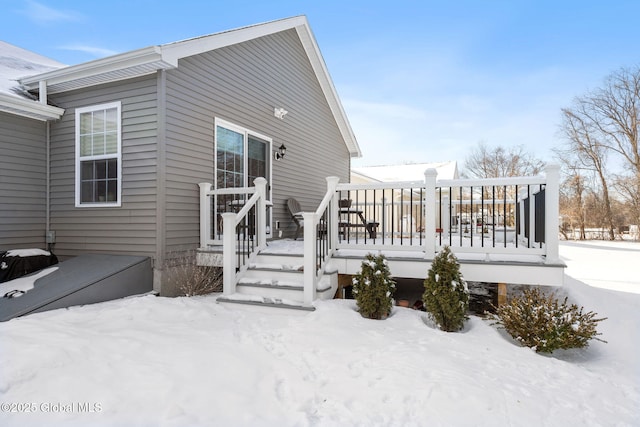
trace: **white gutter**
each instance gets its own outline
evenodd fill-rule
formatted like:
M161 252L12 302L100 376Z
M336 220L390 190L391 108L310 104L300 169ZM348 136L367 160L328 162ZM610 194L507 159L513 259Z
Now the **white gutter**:
M12 95L0 94L0 111L6 112L30 118L43 121L60 119L65 110L61 108L48 105L35 101L21 98Z
M174 63L166 63L163 59L161 50L159 46L153 46L136 50L72 66L66 67L20 79L20 82L29 90L34 90L39 87L41 81L46 81L47 86L51 86L60 83L91 77L97 74L103 74L137 66L144 65L156 62L165 62L165 66L172 67L177 66L177 61Z

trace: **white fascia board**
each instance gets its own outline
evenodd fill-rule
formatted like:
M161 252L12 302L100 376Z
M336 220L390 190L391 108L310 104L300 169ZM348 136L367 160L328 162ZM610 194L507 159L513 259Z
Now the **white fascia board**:
M57 120L63 115L65 110L61 108L43 104L32 100L24 99L9 95L0 94L0 111L4 111L10 113L38 120L42 121L53 120Z
M308 25L306 18L303 16L298 16L239 28L209 35L161 45L162 57L166 62L177 63L178 59L184 58L244 42L291 29L301 25Z
M318 46L309 26L305 20L304 25L297 26L296 29L299 37L306 51L308 57L335 118L336 122L349 150L351 157L362 157L362 153L356 139L338 95Z
M294 17L250 26L215 34L168 44L161 46L163 61L177 63L179 59L199 54L244 42L295 28L305 50L331 109L350 153L351 157L361 157L362 153L346 116L319 49L305 16Z
M100 59L24 78L19 81L29 90L34 90L38 89L40 81L46 81L48 86L79 80L147 64L157 64L157 68L177 68L179 59L234 44L293 28L297 25L306 25L306 17L299 16L228 31L211 35L167 44L160 46L153 46ZM140 72L148 73L148 69Z
M362 153L350 125L317 44L305 16L294 17L250 26L202 37L137 50L24 78L19 81L29 90L38 89L41 81L45 81L48 86L59 84L142 65L156 63L159 68L174 68L178 66L178 60L187 57L295 28L321 86L343 138L352 157L361 157Z
M48 85L53 85L120 70L150 63L163 61L160 46L152 46L147 48L141 49L96 60L28 77L19 80L27 89L32 90L37 89L40 81L46 81ZM169 63L165 63L167 68L176 67L177 63Z

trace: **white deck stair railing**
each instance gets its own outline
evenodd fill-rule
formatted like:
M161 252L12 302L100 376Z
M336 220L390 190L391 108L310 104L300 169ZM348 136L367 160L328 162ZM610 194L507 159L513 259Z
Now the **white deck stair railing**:
M303 300L305 305L311 305L316 298L316 290L318 282L322 276L324 267L330 258L335 246L332 245L332 234L331 230L337 230L337 218L335 209L336 189L340 178L332 176L326 178L327 184L327 191L323 199L315 212L303 212L304 230L304 293ZM318 252L319 248L325 248L326 253L319 257ZM325 239L327 246L319 245L320 239ZM323 223L320 222L322 218L329 218Z
M230 194L252 194L237 213L231 212L225 212L220 214L222 221L223 273L223 295L234 294L239 274L247 269L249 260L253 258L258 252L266 246L266 192L267 180L261 176L254 180L255 188L232 188L216 190L211 190L211 183L200 183L201 203L200 202L201 229L200 246L205 248L214 242L211 236L213 216L211 209L212 204L210 198L217 195ZM237 227L243 223L247 225L242 236L245 240L249 239L252 245L239 245ZM252 210L255 214L253 219L247 217ZM251 227L255 229L255 235L249 235ZM256 224L249 224L253 220Z
M426 259L432 259L445 244L458 253L492 254L520 254L541 256L546 264L559 263L558 244L559 208L559 165L549 165L542 176L472 180L466 179L438 180L434 169L426 169L424 180L413 182L355 184L339 183L338 177L327 177L327 191L315 212L303 212L304 223L303 304L310 306L316 298L316 289L328 262L338 249L405 251L420 251ZM257 177L252 188L242 188L211 190L211 183L200 184L201 249L220 242L212 234L218 212L212 212L212 198L239 194L249 198L238 213L221 213L224 277L224 295L234 294L237 281L251 259L266 246L266 179ZM255 233L251 252L239 257L239 223L247 224L247 216L252 208L255 213ZM349 214L359 213L359 217L345 220L343 211L339 206L339 199L348 199L354 202ZM507 234L515 236L515 240L507 244ZM471 231L463 230L463 219Z

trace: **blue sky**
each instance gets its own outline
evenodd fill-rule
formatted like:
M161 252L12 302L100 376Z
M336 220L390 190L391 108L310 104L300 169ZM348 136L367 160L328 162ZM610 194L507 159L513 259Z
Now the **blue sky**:
M1 40L72 65L112 54L296 15L306 14L364 155L353 166L414 162L462 161L483 140L490 146L524 145L528 151L545 160L552 160L551 148L563 142L558 135L561 108L570 106L573 98L602 85L603 79L616 69L638 65L640 0L479 1L333 1L275 1L221 0L199 1L115 0L107 1L2 0Z

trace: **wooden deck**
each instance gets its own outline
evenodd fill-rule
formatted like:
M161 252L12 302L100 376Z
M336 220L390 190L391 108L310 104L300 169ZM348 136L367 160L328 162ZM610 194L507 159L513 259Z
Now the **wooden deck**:
M223 280L225 296L237 294L239 282L248 274L256 274L251 264L277 254L300 258L295 262L301 265L299 280L302 284L301 304L308 307L318 298L322 298L318 286L328 274L334 286L334 276L357 274L367 253L382 253L387 257L392 275L399 278L425 278L433 259L442 248L449 246L458 259L466 281L499 283L499 293L506 294L506 284L559 286L563 284L564 266L558 255L559 166L548 166L544 176L506 178L478 180L438 180L435 169L425 170L425 181L415 182L361 184L339 183L338 177L327 177L327 191L315 211L303 212L304 234L302 241L282 240L267 240L266 208L266 180L257 177L253 188L212 190L210 183L201 183L201 238L198 260L200 264L221 266L224 270ZM240 212L217 212L214 199L231 192L250 195Z

